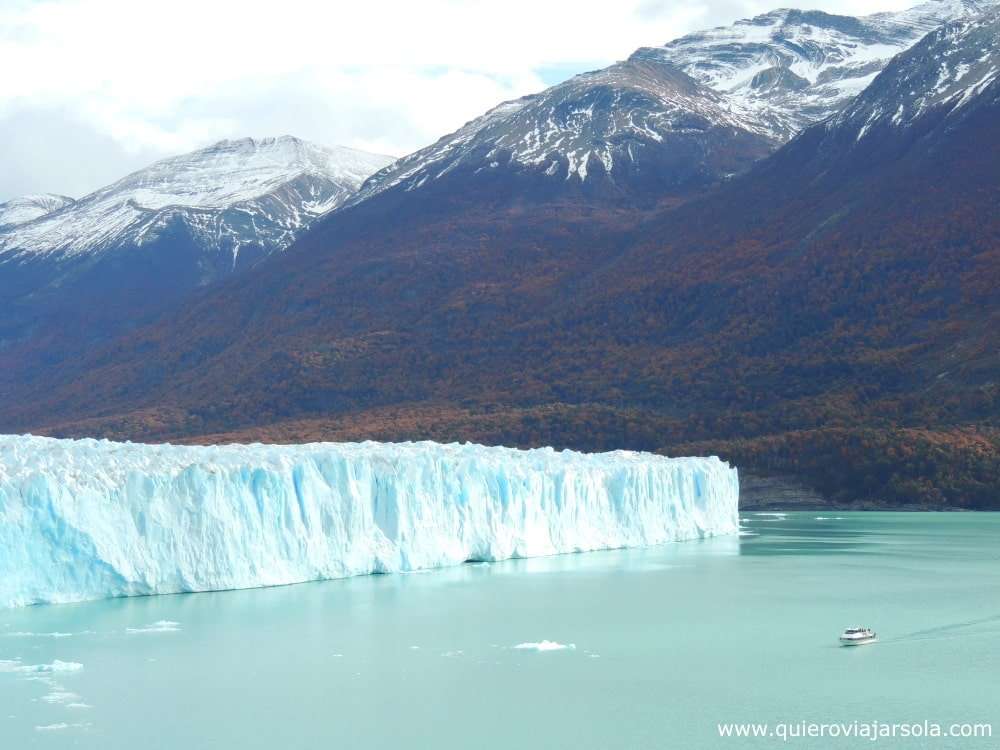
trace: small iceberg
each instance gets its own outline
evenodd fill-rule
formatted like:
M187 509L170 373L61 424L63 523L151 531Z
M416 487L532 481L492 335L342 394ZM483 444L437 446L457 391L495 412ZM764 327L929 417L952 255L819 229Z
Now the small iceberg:
M529 650L539 652L544 652L570 650L576 650L576 645L572 643L568 644L564 644L547 640L543 640L539 642L527 642L518 644L512 647L517 650Z
M161 620L146 626L136 628L130 627L126 628L126 632L131 634L154 633L179 632L181 628L179 622L168 620Z

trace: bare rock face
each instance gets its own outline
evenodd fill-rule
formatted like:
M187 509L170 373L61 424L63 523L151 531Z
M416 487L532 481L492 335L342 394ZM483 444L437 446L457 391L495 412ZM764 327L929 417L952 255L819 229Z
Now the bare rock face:
M828 501L816 491L807 486L798 478L787 475L774 475L768 476L740 473L740 510L795 509L799 508L806 509L830 507Z

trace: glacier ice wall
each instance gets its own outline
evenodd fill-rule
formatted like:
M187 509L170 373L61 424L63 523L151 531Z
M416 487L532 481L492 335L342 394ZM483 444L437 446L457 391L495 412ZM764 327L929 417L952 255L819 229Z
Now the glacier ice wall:
M0 607L120 596L245 588L510 558L655 544L737 532L737 471L716 458L670 458L635 452L594 454L433 443L185 446L126 444L91 440L61 440L29 436L0 436Z

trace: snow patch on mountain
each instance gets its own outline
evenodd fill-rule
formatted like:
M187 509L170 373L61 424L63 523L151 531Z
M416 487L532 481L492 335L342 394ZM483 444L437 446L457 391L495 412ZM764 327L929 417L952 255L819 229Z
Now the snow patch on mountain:
M0 229L11 227L29 222L63 209L73 204L74 200L66 196L54 194L34 194L20 197L0 204Z
M977 100L992 87L1000 99L1000 9L977 17L963 19L943 26L933 32L907 53L892 62L867 91L842 112L824 124L827 130L852 132L856 141L861 141L871 134L885 128L901 129L909 127L933 111L952 116Z
M837 16L817 11L781 9L723 27L684 36L659 48L645 48L634 53L633 59L669 62L723 96L734 114L759 132L784 142L807 126L835 114L862 92L893 57L909 48L933 29L956 19L969 18L995 7L997 0L930 0L907 10L860 17Z

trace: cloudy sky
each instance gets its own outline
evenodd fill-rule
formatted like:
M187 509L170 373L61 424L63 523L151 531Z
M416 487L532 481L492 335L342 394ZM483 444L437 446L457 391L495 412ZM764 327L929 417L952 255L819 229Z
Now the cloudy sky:
M58 192L77 197L163 156L184 152L229 137L290 134L327 144L339 144L399 156L428 143L503 100L542 89L577 72L600 67L628 56L636 47L659 44L695 29L724 24L792 2L779 0L326 0L0 0L0 201L28 192ZM805 0L803 6L847 14L902 9L915 0Z

